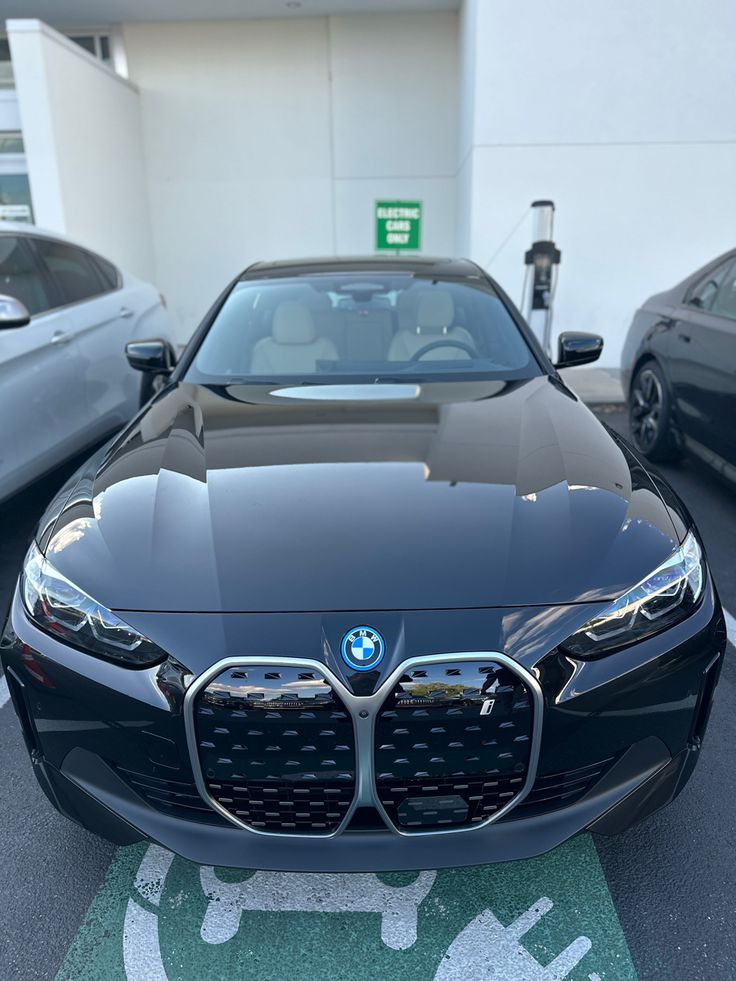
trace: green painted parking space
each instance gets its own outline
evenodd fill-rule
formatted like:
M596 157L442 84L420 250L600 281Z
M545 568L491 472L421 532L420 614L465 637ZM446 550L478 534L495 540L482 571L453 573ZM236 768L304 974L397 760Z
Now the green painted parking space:
M60 981L179 981L230 978L281 981L285 978L382 979L482 979L486 981L551 981L568 978L578 981L627 981L636 975L591 837L584 834L537 860L438 872L342 875L248 872L196 866L154 845L119 849L57 976Z

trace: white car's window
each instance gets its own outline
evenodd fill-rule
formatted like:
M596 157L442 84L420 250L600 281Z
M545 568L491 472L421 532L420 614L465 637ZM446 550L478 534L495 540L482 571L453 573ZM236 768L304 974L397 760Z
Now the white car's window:
M104 284L106 291L113 291L121 286L120 275L116 267L110 262L95 254L90 254L88 257L95 267Z
M34 239L35 246L59 292L61 304L75 303L101 294L106 290L92 262L85 252L65 243L43 239Z
M517 324L489 283L470 284L465 280L439 280L404 274L364 271L261 280L244 280L235 285L202 343L188 377L203 381L236 378L257 381L299 380L332 382L339 378L359 382L383 380L483 376L526 377L540 370Z
M42 313L52 306L45 281L32 253L22 236L0 235L0 294L14 297L23 303L31 315Z

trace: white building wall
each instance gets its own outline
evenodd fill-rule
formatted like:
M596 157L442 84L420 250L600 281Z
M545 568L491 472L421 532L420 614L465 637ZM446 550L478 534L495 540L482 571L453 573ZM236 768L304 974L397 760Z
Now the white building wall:
M373 252L374 243L374 201L381 198L423 201L422 252L451 254L454 248L458 78L457 14L453 10L426 14L356 15L329 18L335 196L336 252L344 254Z
M736 116L733 110L736 73L732 39L736 36L736 6L732 0L705 0L697 4L659 0L622 0L614 5L597 0L567 0L564 9L543 0L466 0L463 17L475 23L475 95L469 225L459 246L483 264L499 251L490 269L519 301L523 275L523 253L530 243L531 221L525 221L503 248L501 244L534 198L552 198L557 206L555 237L563 253L555 311L555 328L599 331L607 341L601 364L617 365L623 338L635 308L649 295L672 285L702 263L733 246L736 221Z
M35 218L37 225L65 234L94 249L137 274L148 277L153 275L137 92L131 85L63 36L36 20L9 20L7 24Z
M130 74L140 88L149 195L158 282L181 323L184 340L229 279L257 258L333 251L333 235L326 21L317 18L294 21L267 20L125 25L124 38Z
M227 279L256 259L374 251L374 199L400 197L424 200L423 247L424 252L452 252L454 241L457 78L457 13L448 11L413 15L395 14L315 18L126 25L123 31L130 75L139 86L158 280L187 337Z
M469 255L472 238L473 190L473 171L476 128L477 58L478 54L476 42L478 7L476 2L462 3L459 17L458 40L458 52L459 64L457 102L457 142L455 202L456 222L455 253L462 256Z

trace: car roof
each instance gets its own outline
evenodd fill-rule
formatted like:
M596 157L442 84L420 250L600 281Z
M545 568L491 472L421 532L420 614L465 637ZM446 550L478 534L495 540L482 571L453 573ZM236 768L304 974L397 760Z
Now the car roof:
M80 244L62 233L43 228L27 222L20 222L0 220L0 234L29 235L56 240L70 244L89 251L93 251L88 247Z
M426 276L470 278L474 279L485 278L485 273L469 259L426 256L370 255L365 256L321 257L255 262L242 273L241 279L275 276L298 276L312 274L367 271L396 272Z
M28 222L22 222L7 220L0 220L0 233L5 233L10 232L15 233L38 234L46 236L53 236L59 238L63 237L60 233L47 230Z

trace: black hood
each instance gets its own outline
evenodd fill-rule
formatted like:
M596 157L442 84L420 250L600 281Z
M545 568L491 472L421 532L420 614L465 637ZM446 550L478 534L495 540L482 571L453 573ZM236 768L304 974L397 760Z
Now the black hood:
M292 390L292 398L251 386L205 387L182 382L159 398L124 433L76 485L66 503L48 521L40 542L53 565L102 604L117 610L243 612L440 609L573 603L613 598L653 570L678 544L672 519L647 472L586 408L556 380L543 376L520 382L430 384L394 400L383 385L364 400L314 398L309 389Z

